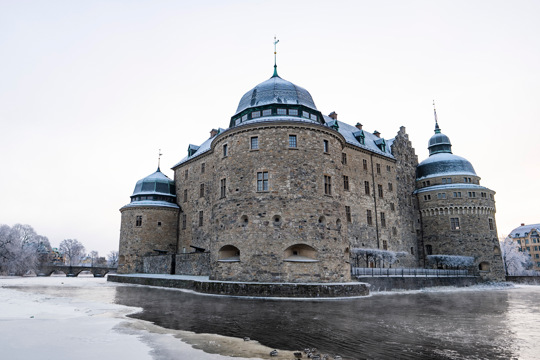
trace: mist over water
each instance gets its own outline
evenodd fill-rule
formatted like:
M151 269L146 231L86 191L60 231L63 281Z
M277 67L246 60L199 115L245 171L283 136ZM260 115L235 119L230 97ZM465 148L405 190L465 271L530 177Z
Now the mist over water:
M534 336L540 333L540 308L537 304L540 296L540 287L534 286L500 290L460 290L444 292L428 292L393 294L380 294L365 298L334 301L294 301L232 298L199 295L175 290L134 286L121 286L116 288L115 303L140 307L145 309L132 317L154 322L163 327L200 333L209 333L237 337L248 337L272 348L294 350L315 347L322 353L341 355L345 359L536 359Z

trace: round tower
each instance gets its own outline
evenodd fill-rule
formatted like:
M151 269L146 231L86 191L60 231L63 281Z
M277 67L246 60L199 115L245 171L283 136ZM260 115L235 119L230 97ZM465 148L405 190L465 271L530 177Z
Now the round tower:
M480 178L476 173L471 163L465 158L452 154L450 138L441 132L435 111L435 134L430 138L428 146L429 152L429 157L418 165L416 180L416 193L422 224L422 232L421 237L424 253L420 260L423 264L431 266L429 255L456 255L470 257L474 259L470 268L486 279L497 280L504 280L504 273L495 220L495 208L494 191L480 185Z
M174 182L161 172L158 166L157 171L137 182L131 198L131 202L120 209L121 215L121 222L118 273L143 273L143 257L155 254L176 253L179 206L176 203L176 195Z

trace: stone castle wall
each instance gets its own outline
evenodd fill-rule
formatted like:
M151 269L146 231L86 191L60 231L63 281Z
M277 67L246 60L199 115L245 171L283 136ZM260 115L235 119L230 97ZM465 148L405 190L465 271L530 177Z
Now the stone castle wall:
M176 263L175 274L181 275L204 276L210 276L211 271L210 258L210 253L188 253L184 254L176 254Z
M156 254L155 250L165 251L172 253L176 253L178 209L165 207L145 206L130 207L121 208L121 219L118 273L140 273L144 271L143 257L150 255ZM141 216L142 220L141 225L137 227L137 216Z

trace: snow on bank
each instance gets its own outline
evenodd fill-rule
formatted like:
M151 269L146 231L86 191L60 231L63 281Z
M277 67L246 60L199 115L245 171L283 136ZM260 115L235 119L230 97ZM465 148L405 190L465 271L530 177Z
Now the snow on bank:
M217 355L217 353L227 353L232 351L234 355L259 356L266 359L269 349L255 342L245 342L241 339L228 338L210 334L196 334L162 328L146 321L129 318L125 316L141 309L113 304L116 284L107 283L103 278L91 278L41 277L39 278L0 278L0 358L13 360L40 359L116 360L121 359L143 360L148 359L183 359L198 360L233 359L233 357ZM191 345L204 349L208 352L196 349Z

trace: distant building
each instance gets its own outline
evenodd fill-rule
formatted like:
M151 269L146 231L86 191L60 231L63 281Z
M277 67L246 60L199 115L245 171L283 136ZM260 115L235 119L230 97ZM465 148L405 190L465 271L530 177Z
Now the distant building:
M339 120L335 111L326 116L319 111L307 90L281 78L275 68L273 76L244 94L226 129L213 129L208 139L199 145L189 145L186 157L173 166L174 180L169 179L160 170L137 182L130 203L120 209L122 213L118 273L149 272L151 255L172 254L172 261L160 270L172 273L207 275L217 280L280 282L350 282L351 248L377 249L399 253L399 262L394 267L425 267L427 254L474 256L474 271L489 279L504 280L504 273L496 229L494 191L480 185L480 178L466 159L452 154L450 139L441 132L436 120L435 133L429 142L430 157L420 164L404 127L400 128L395 137L384 139L378 131L369 132L359 123L353 126ZM370 262L367 266L389 266Z
M520 227L515 228L509 235L518 245L521 251L527 251L531 256L531 260L533 263L533 270L540 270L540 224L536 224L526 225L523 222Z

